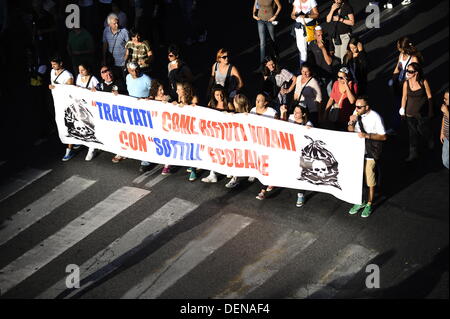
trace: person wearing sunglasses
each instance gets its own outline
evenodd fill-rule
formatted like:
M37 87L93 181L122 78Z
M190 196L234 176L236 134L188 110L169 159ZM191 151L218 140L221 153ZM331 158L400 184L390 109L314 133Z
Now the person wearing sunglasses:
M213 64L212 69L210 84L209 83L208 98L213 86L220 85L224 88L227 95L231 100L243 86L243 81L241 76L237 68L230 63L230 52L226 49L222 48L217 52L216 59L216 63Z
M407 121L409 134L409 155L406 161L410 162L418 159L420 146L422 141L427 144L430 150L434 148L434 142L432 137L431 122L433 115L433 99L430 86L424 75L424 72L420 64L414 62L409 65L406 70L406 80L403 86L403 93L401 107L399 113Z
M114 75L109 66L105 65L101 67L100 72L102 80L97 86L91 89L93 92L98 91L112 93L115 95L121 94L124 95L128 95L127 89L124 82L120 79L115 79ZM118 163L126 158L116 154L111 161L114 163Z
M179 49L176 45L171 45L168 49L168 61L169 59L168 67L168 71L169 89L168 94L171 96L172 100L178 101L179 98L177 94L177 83L188 83L192 84L193 80L193 76L190 69L181 58L181 54Z
M330 122L330 128L337 130L346 130L346 124L350 115L353 113L354 108L354 104L356 101L356 95L358 91L358 85L352 81L350 77L350 72L348 68L342 67L338 73L338 79L334 83L324 114L324 120Z
M366 147L364 169L364 179L369 189L367 201L363 201L362 205L355 205L350 209L349 214L354 215L362 210L361 217L366 218L370 216L373 210L372 207L375 195L375 187L377 186L376 169L377 162L381 156L382 146L381 142L386 141L387 137L383 121L381 117L378 113L371 109L367 96L359 96L356 101L356 108L354 114L349 118L348 127L348 131L358 133L358 137L366 139Z

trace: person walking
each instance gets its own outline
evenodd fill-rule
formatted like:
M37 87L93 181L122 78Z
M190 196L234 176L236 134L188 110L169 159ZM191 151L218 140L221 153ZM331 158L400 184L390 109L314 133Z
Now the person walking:
M414 62L408 65L406 72L406 80L403 86L403 94L401 107L399 113L402 117L406 117L409 134L409 155L406 161L410 162L418 159L419 155L421 141L425 142L429 149L433 149L434 145L431 129L431 119L433 116L433 99L431 89L420 64Z
M123 75L125 64L125 57L126 51L125 46L129 39L129 35L127 29L123 28L119 28L119 19L116 14L110 13L107 19L108 23L108 27L105 28L103 34L103 59L102 64L110 66L114 71L116 77L123 78L124 74Z
M222 48L218 50L216 57L216 62L212 65L211 77L208 95L210 95L211 88L217 85L221 85L225 90L227 96L231 99L241 90L244 85L242 78L237 68L229 62L231 59L229 50Z
M297 47L299 51L299 55L300 67L307 61L308 57L307 51L308 43L314 40L314 30L317 24L317 20L319 17L319 13L316 0L295 0L293 3L293 9L291 15L291 19L295 20L295 24L294 27Z
M364 168L364 175L365 181L369 189L367 201L363 201L362 205L355 205L350 209L349 214L352 215L356 214L362 210L361 217L366 218L370 216L373 210L372 207L375 195L375 187L377 186L376 169L377 162L381 156L382 148L382 142L387 140L387 136L385 130L383 121L378 113L371 109L367 96L359 96L356 101L356 113L351 116L348 123L348 131L358 133L359 138L364 138L366 142L366 148Z

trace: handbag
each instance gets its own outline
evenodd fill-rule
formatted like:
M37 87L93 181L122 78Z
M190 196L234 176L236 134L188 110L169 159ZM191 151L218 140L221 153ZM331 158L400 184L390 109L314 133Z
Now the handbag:
M382 154L383 142L374 140L366 139L365 142L367 156L368 158L372 158L376 161L380 159ZM362 117L360 116L359 115L357 119L361 132L367 134L367 131L366 131L362 122Z
M329 113L328 119L331 123L335 123L338 122L341 108L341 104L344 96L344 94L341 94L341 96L339 102L334 104L331 108L330 112Z
M304 18L303 17L304 26L306 33L306 40L308 43L313 41L316 40L315 37L315 29L318 24L317 23L317 22L314 23L314 20L313 23L315 24L309 25L307 25Z

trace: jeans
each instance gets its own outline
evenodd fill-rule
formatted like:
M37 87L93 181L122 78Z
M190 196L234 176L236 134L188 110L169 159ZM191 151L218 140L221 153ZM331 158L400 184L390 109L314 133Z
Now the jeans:
M274 26L271 22L259 20L260 21L257 21L259 37L260 41L260 58L261 64L266 56L266 28L269 33L271 39L274 44L275 44L275 35Z
M444 140L444 141L442 153L442 158L443 164L448 170L449 168L449 141L446 137Z

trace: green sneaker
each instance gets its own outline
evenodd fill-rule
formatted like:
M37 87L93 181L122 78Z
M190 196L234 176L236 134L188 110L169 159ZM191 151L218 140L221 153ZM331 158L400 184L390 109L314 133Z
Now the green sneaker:
M369 217L372 212L372 206L370 205L366 205L361 215L361 217L365 218Z
M348 213L351 215L357 214L362 208L366 207L366 204L364 203L360 205L355 205L352 207Z

